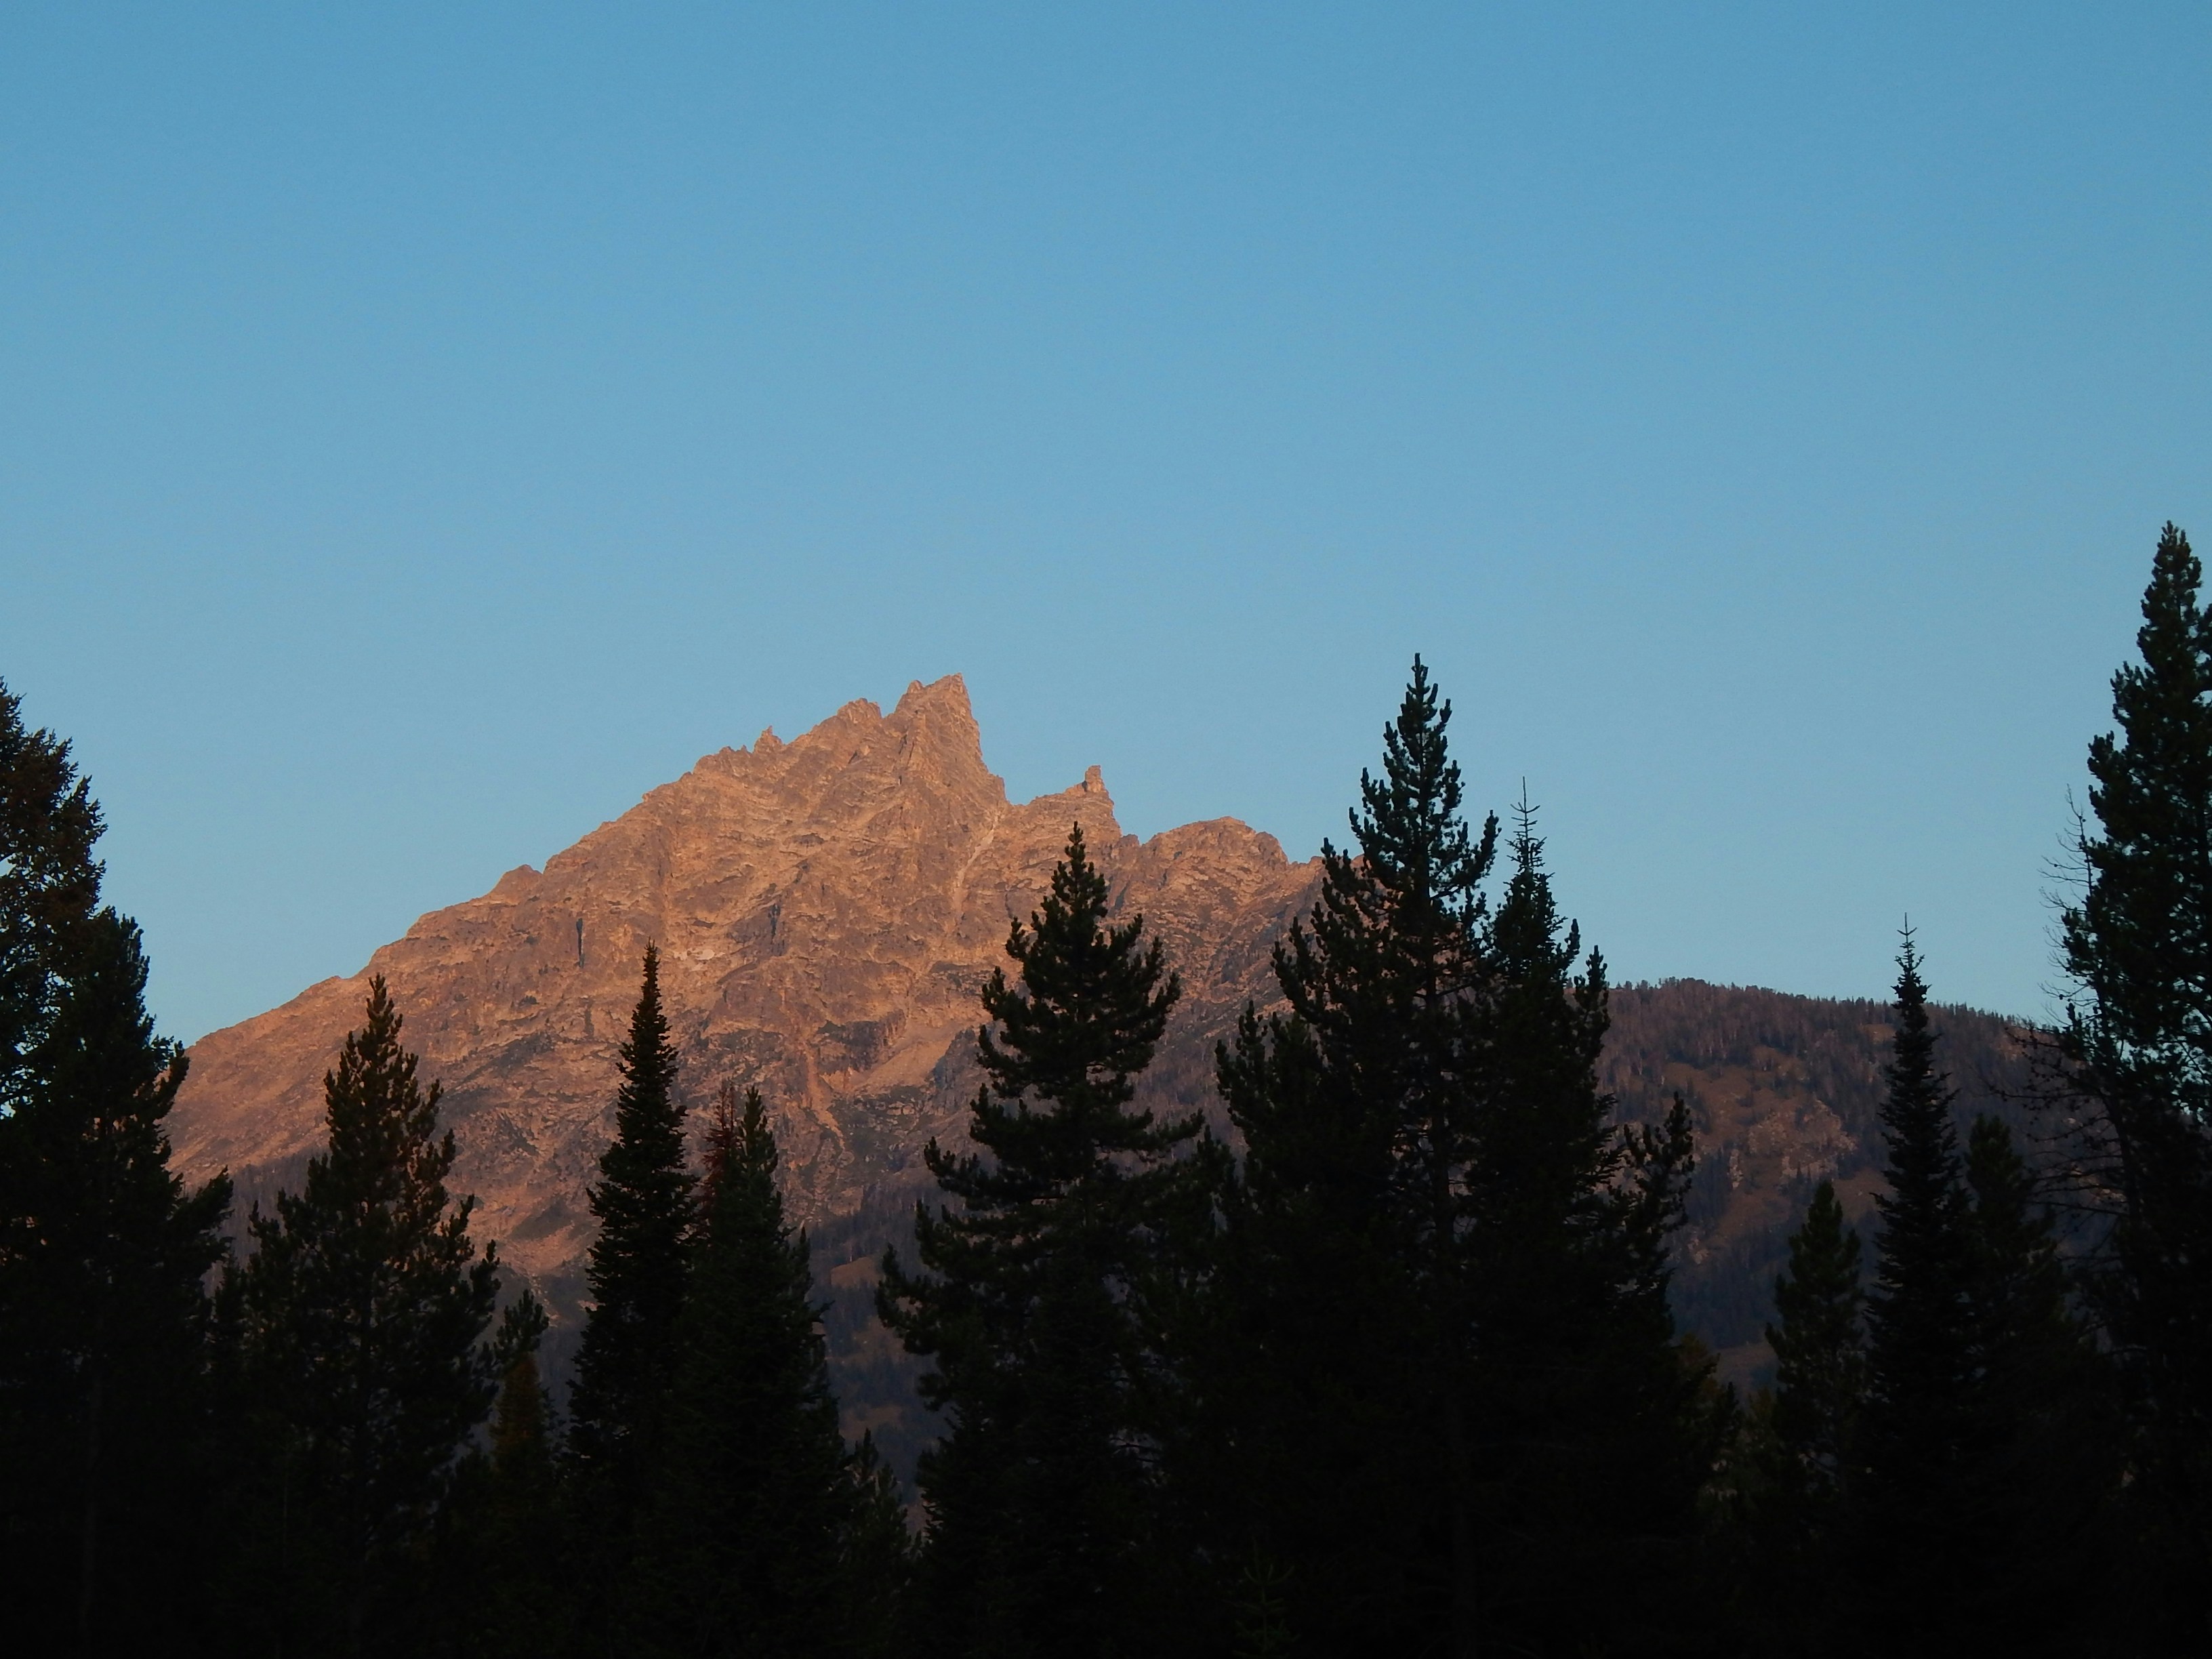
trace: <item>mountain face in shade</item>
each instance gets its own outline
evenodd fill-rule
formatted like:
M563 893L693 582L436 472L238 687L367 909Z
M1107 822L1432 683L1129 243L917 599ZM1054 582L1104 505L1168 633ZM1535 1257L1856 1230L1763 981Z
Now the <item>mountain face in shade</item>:
M1140 1098L1159 1110L1213 1109L1212 1054L1246 1000L1275 1001L1270 947L1315 899L1318 864L1291 864L1273 838L1227 818L1192 824L1140 842L1121 834L1097 769L1069 790L1016 805L986 767L963 683L913 684L890 714L857 701L788 744L765 732L749 750L722 750L537 870L516 868L482 897L428 915L351 978L325 980L281 1007L200 1041L171 1125L179 1164L192 1180L228 1167L245 1201L296 1183L323 1136L321 1079L362 1012L370 975L385 975L460 1148L452 1188L479 1198L475 1231L532 1279L556 1314L556 1364L580 1317L591 1221L584 1194L612 1130L616 1049L636 995L644 945L660 946L663 992L690 1105L704 1108L723 1080L760 1087L774 1114L793 1214L812 1235L848 1427L872 1426L896 1457L927 1432L912 1404L909 1366L868 1310L874 1262L886 1242L908 1237L926 1141L963 1142L980 984L1004 957L1009 927L1038 903L1073 823L1079 823L1121 914L1141 913L1182 977L1185 993ZM1656 1119L1679 1090L1692 1105L1700 1168L1678 1264L1677 1308L1740 1379L1765 1358L1759 1334L1786 1237L1817 1180L1835 1177L1855 1219L1864 1217L1878 1180L1881 1070L1891 1034L1886 1006L1672 981L1618 989L1603 1077L1628 1118ZM1947 1009L1945 1056L1970 1110L1998 1102L2022 1070L2011 1030L1994 1017Z
M980 985L1003 957L1010 925L1036 907L1074 823L1126 911L1142 913L1182 975L1186 994L1152 1092L1201 1105L1210 1095L1212 1046L1248 997L1271 998L1270 947L1314 888L1315 866L1290 864L1273 838L1227 818L1174 829L1142 843L1121 833L1097 768L1070 790L1016 805L985 764L963 684L954 677L909 688L891 714L856 701L790 744L767 732L748 750L722 750L546 863L513 870L484 896L428 915L354 976L318 983L282 1007L201 1040L172 1123L179 1164L195 1174L228 1166L249 1195L294 1182L322 1136L322 1078L361 1012L370 975L384 974L460 1148L452 1186L480 1200L475 1227L573 1317L592 1223L583 1195L612 1130L615 1049L626 1029L647 943L660 946L663 993L690 1104L703 1107L723 1080L760 1086L773 1111L796 1217L813 1226L855 1212L869 1190L911 1184L928 1137L958 1139L975 1078L970 1057Z

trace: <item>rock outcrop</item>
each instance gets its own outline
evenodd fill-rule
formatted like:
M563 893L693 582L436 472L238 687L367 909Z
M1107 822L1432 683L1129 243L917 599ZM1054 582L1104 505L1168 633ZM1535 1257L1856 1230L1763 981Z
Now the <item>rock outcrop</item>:
M1097 768L1070 789L1016 805L986 765L963 686L957 677L910 687L891 714L858 701L789 744L765 732L750 748L717 752L537 870L516 868L482 897L428 915L352 977L324 981L279 1008L201 1040L171 1125L179 1165L194 1178L228 1166L249 1200L293 1182L322 1138L321 1078L361 1013L370 975L386 976L461 1149L453 1186L480 1200L475 1230L532 1279L573 1334L592 1226L584 1194L611 1132L616 1049L635 1000L644 945L656 942L690 1103L702 1108L723 1080L759 1086L772 1106L794 1213L812 1229L849 1420L915 1442L907 1364L866 1311L874 1257L907 1228L927 1139L963 1140L980 986L1041 896L1073 824L1079 824L1123 914L1142 913L1182 976L1185 994L1144 1091L1156 1108L1215 1109L1212 1053L1246 1000L1274 1001L1270 947L1315 896L1317 865L1289 862L1274 839L1229 818L1192 824L1139 842L1121 833ZM1684 1318L1746 1376L1765 1357L1758 1335L1785 1237L1814 1181L1833 1176L1861 1214L1877 1180L1880 1066L1889 1036L1886 1007L1680 981L1620 991L1605 1075L1627 1116L1653 1118L1680 1089L1695 1108L1701 1165L1677 1283ZM1949 1063L1972 1102L2001 1096L2018 1055L2002 1021L1951 1009Z
M228 1166L249 1195L294 1180L322 1136L321 1079L362 1011L369 976L385 975L461 1149L453 1185L480 1200L475 1228L572 1314L591 1224L583 1194L611 1130L615 1052L635 1002L644 945L659 945L664 994L695 1108L725 1079L759 1086L772 1106L796 1214L812 1224L854 1211L867 1191L910 1178L929 1135L957 1139L975 1077L969 1054L980 984L1003 957L1009 925L1034 908L1074 823L1113 884L1118 908L1144 915L1181 973L1186 993L1152 1089L1156 1097L1206 1103L1212 1042L1249 996L1270 997L1269 947L1314 888L1315 866L1290 863L1273 838L1228 818L1192 824L1139 842L1121 833L1097 768L1071 789L1017 805L987 767L962 681L910 685L892 714L857 701L789 744L765 732L750 748L720 750L537 869L515 868L483 896L427 915L352 977L323 981L283 1006L198 1042L172 1127L179 1165L195 1174Z

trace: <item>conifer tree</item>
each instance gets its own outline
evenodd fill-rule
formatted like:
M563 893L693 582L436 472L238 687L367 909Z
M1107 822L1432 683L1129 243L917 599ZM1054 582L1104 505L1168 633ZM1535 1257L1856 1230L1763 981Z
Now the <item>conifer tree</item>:
M1668 1302L1668 1243L1681 1222L1693 1152L1686 1109L1678 1098L1663 1125L1624 1133L1613 1126L1613 1100L1598 1086L1597 1066L1609 1019L1604 962L1559 913L1526 803L1510 849L1513 866L1486 945L1495 981L1474 1006L1484 1058L1463 1200L1474 1362L1468 1376L1484 1591L1479 1642L1546 1650L1695 1644L1691 1620L1663 1636L1650 1628L1650 1607L1688 1571L1697 1494L1717 1455L1728 1407L1711 1394L1704 1360L1677 1343ZM1583 1567L1595 1555L1620 1563L1593 1583Z
M155 1037L143 1000L147 970L136 925L105 908L74 928L12 1112L0 1118L0 1455L5 1466L5 1604L19 1639L53 1650L117 1650L160 1638L196 1600L204 1510L205 1276L223 1252L218 1230L229 1205L229 1182L219 1176L190 1195L169 1167L164 1122L186 1070L177 1046Z
M1742 1590L1756 1612L1761 1646L1812 1654L1852 1651L1858 1646L1857 1613L1851 1594L1849 1499L1856 1494L1854 1460L1867 1388L1861 1241L1847 1223L1831 1181L1822 1181L1789 1245L1789 1267L1774 1285L1778 1323L1767 1326L1765 1337L1777 1360L1773 1389L1756 1400L1746 1430L1753 1480Z
M917 1641L927 1652L1021 1655L1128 1653L1153 1642L1142 1561L1152 1493L1134 1428L1142 1329L1131 1304L1183 1178L1174 1156L1200 1134L1196 1116L1161 1121L1129 1104L1180 991L1156 941L1145 947L1141 918L1110 927L1108 883L1089 860L1079 825L1028 927L1015 924L1006 948L1021 972L1018 989L999 970L986 987L977 1054L988 1080L971 1108L972 1154L928 1146L927 1167L957 1206L918 1210L916 1273L885 1255L878 1310L912 1351L932 1358L923 1398L948 1414L949 1431L921 1468L928 1521Z
M70 744L48 731L25 729L19 699L0 681L0 1115L15 1110L30 1081L30 1058L58 1003L58 992L98 904L102 869L92 854L104 827L99 807L70 757Z
M1801 1227L1789 1240L1789 1270L1776 1280L1774 1295L1778 1324L1766 1328L1766 1340L1776 1357L1772 1428L1805 1501L1817 1510L1832 1507L1844 1487L1866 1384L1860 1239L1846 1223L1832 1182L1823 1180L1816 1189Z
M1496 820L1472 836L1444 735L1449 715L1418 659L1377 778L1364 777L1355 853L1325 849L1322 902L1275 959L1289 1012L1264 1021L1249 1010L1220 1065L1221 1087L1248 1148L1241 1178L1226 1183L1210 1323L1221 1343L1198 1346L1206 1413L1234 1476L1189 1484L1242 1486L1255 1495L1214 1547L1225 1560L1248 1550L1278 1565L1290 1631L1318 1650L1537 1649L1609 1643L1648 1606L1658 1575L1680 1569L1720 1425L1699 1364L1677 1347L1668 1307L1668 1240L1680 1221L1692 1161L1688 1117L1680 1102L1665 1123L1623 1134L1595 1076L1607 1019L1603 965L1558 915L1530 814L1524 810L1506 893L1493 915L1481 893L1496 852ZM1581 1565L1597 1553L1634 1564L1593 1584Z
M628 1578L659 1422L677 1363L677 1322L684 1304L696 1212L695 1179L685 1162L683 1109L674 1093L678 1062L661 1003L657 948L648 945L644 954L641 994L619 1053L615 1138L602 1156L589 1202L601 1229L590 1250L586 1279L592 1304L584 1325L569 1409L567 1486L577 1516L584 1622L593 1644L608 1647L622 1618L619 1597Z
M2123 1466L2107 1364L2075 1310L2051 1219L2005 1124L1986 1114L1973 1121L1964 1164L1973 1209L1968 1242L1968 1303L1973 1364L1968 1463L1962 1483L1962 1561L1952 1587L1954 1617L1980 1640L2013 1654L2077 1653L2117 1636L2105 1595L2112 1568L2112 1517Z
M1247 1148L1241 1180L1228 1182L1219 1281L1198 1329L1212 1412L1199 1444L1235 1453L1230 1467L1191 1471L1186 1486L1244 1498L1241 1513L1217 1516L1227 1559L1259 1555L1280 1565L1289 1625L1318 1650L1425 1644L1438 1620L1416 1605L1440 1592L1463 1624L1474 1620L1475 1542L1466 1504L1473 1452L1465 1397L1467 1288L1461 1257L1464 1172L1477 1105L1479 1056L1469 1000L1487 985L1483 884L1495 857L1496 819L1472 836L1462 815L1462 780L1445 740L1450 716L1419 659L1396 719L1385 731L1382 776L1363 775L1352 851L1325 844L1320 902L1274 952L1275 974L1289 1009L1263 1020L1248 1008L1218 1066L1221 1091ZM1443 1424L1441 1448L1422 1431Z
M2169 1559L2167 1595L2182 1641L2212 1641L2197 1589L2212 1559L2212 621L2200 604L2202 568L2184 532L2168 523L2159 541L2136 638L2142 662L2122 666L2112 682L2118 731L2091 744L2089 803L2097 824L2079 837L2087 890L2063 918L2065 964L2082 992L2064 1035L2077 1088L2098 1109L2101 1183L2118 1203L2106 1271L2095 1279L2096 1304L2123 1363L2136 1425L2135 1491L2147 1504L2160 1537L2147 1546Z
M0 684L0 1602L19 1641L54 1650L130 1645L170 1623L198 1581L204 1513L204 1274L217 1255L229 1184L219 1178L190 1197L170 1172L163 1121L183 1075L182 1056L155 1036L144 1007L145 965L137 927L100 903L101 816L63 739L23 725L19 700Z
M273 1216L255 1212L249 1229L254 1248L239 1283L249 1370L276 1492L263 1494L267 1543L251 1606L267 1609L280 1647L362 1653L404 1611L395 1604L393 1571L423 1543L451 1474L495 1395L497 1357L484 1341L498 1286L495 1249L478 1258L467 1229L474 1199L449 1200L445 1182L456 1154L453 1135L438 1132L439 1085L419 1085L416 1058L400 1045L402 1020L380 976L372 979L363 1026L346 1037L337 1066L325 1078L327 1149L310 1161L301 1193L279 1194Z
M710 1126L701 1227L678 1332L679 1352L660 1441L641 1560L650 1589L636 1613L640 1650L676 1656L749 1655L770 1659L855 1652L867 1586L844 1579L845 1534L859 1522L857 1492L838 1426L804 1234L787 1224L776 1178L777 1151L759 1091L748 1090L742 1108L726 1083Z
M538 1350L550 1320L534 1294L526 1289L502 1311L491 1352L501 1384L487 1444L470 1453L441 1519L439 1595L416 1644L423 1651L450 1651L470 1659L537 1659L564 1650L573 1613L562 1574L565 1546L558 1498L554 1415L538 1364Z
M1893 1638L1923 1642L1942 1628L1960 1540L1961 1486L1974 1430L1974 1357L1971 1324L1970 1199L1952 1115L1954 1092L1938 1067L1919 957L1908 930L1901 952L1895 997L1898 1022L1881 1117L1887 1143L1886 1190L1876 1197L1880 1222L1875 1285L1869 1304L1869 1398L1864 1420L1865 1482L1863 1522L1869 1565Z

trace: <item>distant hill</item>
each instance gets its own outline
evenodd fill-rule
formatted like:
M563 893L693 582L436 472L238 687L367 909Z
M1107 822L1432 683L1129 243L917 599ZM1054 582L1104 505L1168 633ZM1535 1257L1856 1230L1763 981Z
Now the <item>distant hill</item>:
M172 1124L179 1165L193 1178L229 1167L245 1200L294 1182L321 1138L321 1078L361 1011L369 975L386 975L461 1149L454 1185L480 1198L477 1231L533 1282L556 1313L556 1365L579 1326L590 1221L583 1194L612 1128L613 1063L648 940L663 951L663 990L695 1108L725 1079L761 1087L775 1115L793 1207L814 1240L848 1425L878 1427L892 1451L910 1451L925 1428L911 1402L908 1365L868 1312L874 1261L886 1241L908 1236L926 1140L963 1139L978 986L1002 957L1008 927L1036 904L1072 823L1079 823L1123 913L1143 913L1183 978L1186 994L1145 1091L1160 1108L1213 1109L1212 1052L1247 1000L1273 1000L1270 946L1314 897L1318 866L1291 863L1273 838L1229 818L1188 825L1141 842L1121 833L1097 768L1070 789L1018 805L986 767L963 683L957 677L910 688L890 714L855 702L799 738L720 751L536 870L522 866L481 897L427 915L353 976L321 981L281 1007L201 1040ZM1678 1087L1696 1109L1702 1157L1680 1287L1683 1317L1745 1376L1753 1370L1780 1243L1813 1181L1833 1174L1856 1209L1868 1203L1887 1008L1680 981L1618 991L1607 1078L1630 1117L1655 1116ZM1972 1097L2019 1070L2004 1025L1990 1016L1948 1010L1952 1066Z

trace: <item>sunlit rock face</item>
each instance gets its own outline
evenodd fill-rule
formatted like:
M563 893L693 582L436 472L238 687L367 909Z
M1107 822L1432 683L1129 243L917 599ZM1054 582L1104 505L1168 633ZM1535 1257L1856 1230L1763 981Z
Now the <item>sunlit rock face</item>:
M483 896L428 915L353 976L317 983L283 1006L201 1040L172 1125L180 1164L195 1175L228 1166L249 1194L290 1182L321 1139L322 1078L361 1013L370 975L385 975L461 1151L452 1185L480 1200L475 1230L562 1303L572 1303L592 1224L583 1194L611 1132L616 1051L637 994L642 950L654 942L688 1103L702 1109L724 1079L760 1087L772 1107L795 1213L812 1224L854 1211L869 1188L908 1184L929 1136L957 1139L975 1079L970 1056L980 986L1003 957L1010 924L1035 908L1075 823L1112 884L1115 905L1162 939L1185 987L1170 1043L1148 1085L1158 1103L1206 1103L1212 1046L1248 997L1271 998L1270 947L1313 890L1316 867L1289 863L1274 839L1229 818L1194 823L1140 842L1122 834L1097 768L1068 790L1017 805L987 767L963 682L913 684L890 714L858 701L788 744L765 732L750 749L723 749L546 863L513 870Z
M1008 927L1037 904L1073 824L1079 824L1123 915L1141 914L1182 976L1185 994L1142 1097L1157 1109L1215 1109L1212 1053L1246 1000L1274 1001L1270 947L1314 899L1318 866L1288 862L1274 839L1229 818L1190 824L1141 842L1122 834L1097 769L1068 790L1016 805L986 765L963 683L913 684L890 714L858 701L789 744L765 732L750 749L722 750L536 870L516 868L482 897L428 915L351 978L323 981L281 1007L199 1042L172 1127L181 1167L192 1177L229 1167L247 1200L292 1182L322 1137L322 1078L361 1012L371 975L386 975L460 1148L453 1188L480 1200L474 1231L535 1281L572 1337L592 1226L584 1194L612 1130L616 1048L636 996L643 948L655 942L688 1103L702 1109L724 1080L760 1086L773 1111L794 1214L813 1230L842 1385L861 1420L889 1432L904 1393L902 1362L866 1314L872 1261L925 1184L919 1152L930 1136L957 1143L977 1079L971 1055L980 985L1004 957ZM1885 1006L1677 981L1618 991L1603 1078L1630 1117L1656 1117L1679 1089L1692 1103L1701 1165L1678 1266L1684 1320L1748 1376L1784 1238L1818 1179L1836 1179L1853 1214L1863 1217L1878 1182L1881 1067L1890 1034ZM1971 1110L2018 1079L2018 1052L2002 1021L1946 1009L1947 1055Z

